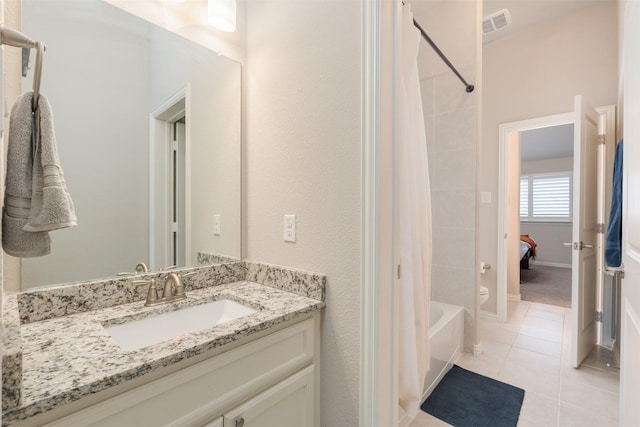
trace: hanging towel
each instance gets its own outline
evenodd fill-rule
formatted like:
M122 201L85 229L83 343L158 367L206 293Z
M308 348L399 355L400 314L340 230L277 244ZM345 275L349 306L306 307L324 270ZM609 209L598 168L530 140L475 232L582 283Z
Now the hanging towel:
M64 178L58 159L51 106L45 96L41 94L36 112L32 113L31 106L32 92L28 92L18 98L12 109L10 119L5 196L2 226L3 232L3 248L10 255L21 257L34 257L50 254L50 239L48 231L77 225L73 203L65 185Z
M611 267L619 267L622 262L622 250L621 246L622 232L622 195L623 173L622 169L623 163L623 141L621 140L617 145L614 162L613 178L611 207L609 225L607 230L605 252L605 260L607 265Z

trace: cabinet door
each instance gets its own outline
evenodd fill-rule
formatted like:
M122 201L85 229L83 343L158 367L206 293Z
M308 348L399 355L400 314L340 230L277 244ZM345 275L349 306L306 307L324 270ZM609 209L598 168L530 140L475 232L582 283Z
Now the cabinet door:
M313 426L314 420L314 365L311 365L263 392L241 405L230 411L224 415L224 427L300 427Z

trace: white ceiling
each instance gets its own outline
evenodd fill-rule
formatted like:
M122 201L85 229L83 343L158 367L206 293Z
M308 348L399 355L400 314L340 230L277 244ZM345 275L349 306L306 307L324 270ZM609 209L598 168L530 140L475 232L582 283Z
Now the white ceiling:
M527 161L544 160L558 158L573 157L573 124L568 124L556 126L536 129L520 132L521 156L521 161Z

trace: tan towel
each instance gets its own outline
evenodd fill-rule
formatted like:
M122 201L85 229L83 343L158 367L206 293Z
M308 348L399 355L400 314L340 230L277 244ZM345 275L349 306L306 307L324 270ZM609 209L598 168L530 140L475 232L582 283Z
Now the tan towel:
M12 109L10 121L5 198L3 217L3 247L8 254L21 257L32 257L50 254L50 240L48 231L77 225L73 203L66 188L57 153L53 120L50 104L45 96L41 94L36 112L32 114L31 107L32 92L29 92L18 98Z

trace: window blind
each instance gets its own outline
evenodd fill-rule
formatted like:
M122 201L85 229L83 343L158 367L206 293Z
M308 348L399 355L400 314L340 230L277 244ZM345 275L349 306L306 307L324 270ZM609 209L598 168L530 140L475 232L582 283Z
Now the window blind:
M565 173L545 174L535 174L522 176L520 182L520 216L522 221L563 221L570 222L572 218L572 176L571 172L563 172Z

